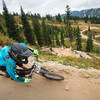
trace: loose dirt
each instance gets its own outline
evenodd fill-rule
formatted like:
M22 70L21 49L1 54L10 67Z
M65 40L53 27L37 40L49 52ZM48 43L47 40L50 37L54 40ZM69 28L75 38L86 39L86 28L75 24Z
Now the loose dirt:
M65 78L65 80L61 81L57 81L49 80L39 75L35 74L33 76L32 80L29 84L21 83L11 80L11 79L0 76L0 100L100 100L100 71L95 69L87 69L89 70L82 69L78 69L70 66L66 66L59 64L56 62L48 61L50 62L44 62L41 64L40 65L49 70L60 74L64 76Z
M65 56L70 56L78 58L82 57L86 59L93 59L88 55L87 54L87 53L81 51L73 50L70 48L52 48L52 51L50 51L50 48L42 48L42 52L45 52L53 54L60 57Z

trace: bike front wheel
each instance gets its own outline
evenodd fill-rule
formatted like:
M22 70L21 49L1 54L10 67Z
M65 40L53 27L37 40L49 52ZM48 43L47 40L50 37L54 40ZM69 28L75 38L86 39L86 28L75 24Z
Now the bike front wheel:
M64 80L64 77L60 75L53 72L51 72L43 68L41 68L40 73L43 77L46 77L47 79L54 80Z

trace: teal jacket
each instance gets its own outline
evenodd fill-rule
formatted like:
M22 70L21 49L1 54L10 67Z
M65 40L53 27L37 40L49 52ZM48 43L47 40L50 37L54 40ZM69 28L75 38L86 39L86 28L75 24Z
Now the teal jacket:
M3 66L7 67L6 68L6 70L12 79L20 82L24 82L25 80L25 79L17 75L16 70L16 64L14 60L10 57L9 56L8 51L9 51L11 47L9 46L7 46L3 48L0 50L0 67Z

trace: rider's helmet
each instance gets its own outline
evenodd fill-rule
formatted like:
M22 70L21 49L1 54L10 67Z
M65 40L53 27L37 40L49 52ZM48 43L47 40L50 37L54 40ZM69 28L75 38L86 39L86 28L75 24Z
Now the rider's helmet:
M9 54L14 61L19 65L26 64L28 63L28 57L29 57L33 55L33 51L30 49L28 49L26 44L24 43L14 43L11 47L10 51L9 49Z

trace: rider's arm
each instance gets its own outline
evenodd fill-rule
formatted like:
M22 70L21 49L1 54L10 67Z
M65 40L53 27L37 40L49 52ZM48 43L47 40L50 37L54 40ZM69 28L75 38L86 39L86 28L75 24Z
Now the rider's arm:
M39 54L38 50L36 49L34 49L30 47L27 48L30 49L33 53L33 54L38 56Z
M23 83L26 83L30 81L31 80L27 78L23 78L18 75L17 76L16 70L12 68L8 65L7 64L6 69L8 73L12 79Z

